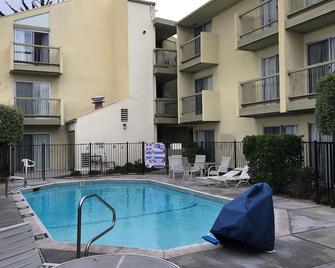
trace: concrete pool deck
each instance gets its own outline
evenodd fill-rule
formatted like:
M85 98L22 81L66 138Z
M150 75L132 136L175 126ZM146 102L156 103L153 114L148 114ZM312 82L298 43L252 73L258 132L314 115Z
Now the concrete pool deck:
M243 249L236 249L224 247L190 254L170 258L167 256L169 260L184 268L195 267L278 267L314 267L335 268L335 209L315 204L311 201L297 200L289 198L274 196L274 204L276 211L276 253L271 254L265 253L256 253ZM207 193L224 197L234 198L247 189L243 187L237 189L233 188L226 189L226 188L202 185L191 181L178 179L174 181L164 176L124 176L111 178L149 179L172 184ZM1 198L0 203L1 214L0 215L0 226L5 227L22 221L12 199ZM42 250L48 262L55 262L59 263L75 258L74 251L50 249ZM78 181L78 179L49 179L45 181L37 180L29 180L28 185L33 186L49 183L69 181ZM0 185L1 196L4 192L4 185Z

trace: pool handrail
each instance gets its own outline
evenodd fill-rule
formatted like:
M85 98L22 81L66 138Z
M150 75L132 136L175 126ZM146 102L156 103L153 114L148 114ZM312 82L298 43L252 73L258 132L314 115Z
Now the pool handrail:
M78 207L77 229L77 247L76 256L77 258L81 258L81 239L82 211L82 207L84 203L87 199L94 198L95 198L103 204L110 210L111 210L113 215L112 222L111 226L103 231L101 232L90 240L88 242L86 245L84 253L84 257L88 256L91 245L98 239L113 229L115 225L116 221L116 212L114 208L98 195L96 194L91 194L83 197L80 201Z

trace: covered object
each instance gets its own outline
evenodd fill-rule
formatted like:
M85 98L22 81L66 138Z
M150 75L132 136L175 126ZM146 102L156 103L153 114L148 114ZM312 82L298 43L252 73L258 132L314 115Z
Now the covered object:
M274 218L274 213L271 187L265 183L260 183L255 185L245 192L240 196L223 207L214 224L210 232L222 243L231 242L237 242L262 251L270 251L274 250L275 233Z

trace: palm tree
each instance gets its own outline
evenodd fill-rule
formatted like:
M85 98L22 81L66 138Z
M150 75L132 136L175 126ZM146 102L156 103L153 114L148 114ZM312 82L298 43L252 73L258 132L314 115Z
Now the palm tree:
M30 2L30 4L29 5L26 1L28 0L21 0L21 5L19 8L15 8L6 1L5 2L7 6L11 9L13 13L17 13L22 11L26 11L32 9L38 8L39 7L51 5L55 3L59 3L65 0L29 0ZM1 10L0 11L0 16L6 16Z

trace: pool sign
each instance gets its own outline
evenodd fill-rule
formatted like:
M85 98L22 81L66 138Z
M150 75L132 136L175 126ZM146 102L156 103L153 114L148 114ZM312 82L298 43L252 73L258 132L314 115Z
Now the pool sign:
M165 145L162 143L146 143L145 146L145 163L146 167L151 168L164 168L166 164L165 157Z

